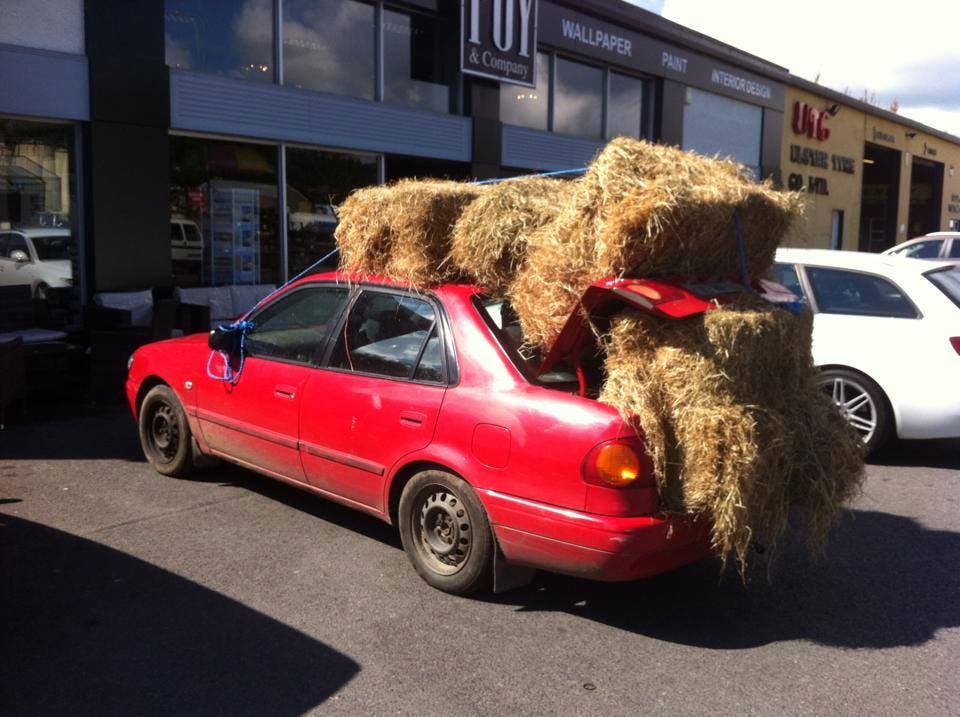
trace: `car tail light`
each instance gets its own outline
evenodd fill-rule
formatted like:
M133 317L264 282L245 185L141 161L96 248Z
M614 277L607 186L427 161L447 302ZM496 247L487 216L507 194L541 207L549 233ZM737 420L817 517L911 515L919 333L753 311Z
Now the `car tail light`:
M949 340L956 353L960 355L960 337L951 337Z
M635 439L616 439L596 445L587 455L582 466L582 478L587 483L606 487L621 488L650 486L652 472L650 462L640 442Z

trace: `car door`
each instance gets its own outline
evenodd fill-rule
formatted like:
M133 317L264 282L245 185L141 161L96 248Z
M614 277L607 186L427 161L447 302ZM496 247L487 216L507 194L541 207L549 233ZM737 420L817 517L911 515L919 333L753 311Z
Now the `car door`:
M17 232L9 232L5 236L3 252L0 256L0 276L4 285L28 285L32 287L37 275L36 260L25 236ZM16 262L12 257L15 252L22 252L28 257L27 261Z
M378 511L384 510L384 484L392 466L404 456L426 446L431 442L446 388L448 377L438 303L422 295L365 288L359 293L338 330L324 366L313 372L304 390L300 422L300 448L307 480L315 487Z
M242 371L236 381L220 381L204 373L198 394L198 418L204 441L216 452L252 467L284 477L304 481L304 475L298 448L299 412L303 389L324 349L328 335L342 313L349 291L346 287L327 284L305 284L286 292L251 315L253 327L245 337ZM211 368L213 373L223 372L222 360L215 356ZM234 357L234 365L239 370L239 357Z

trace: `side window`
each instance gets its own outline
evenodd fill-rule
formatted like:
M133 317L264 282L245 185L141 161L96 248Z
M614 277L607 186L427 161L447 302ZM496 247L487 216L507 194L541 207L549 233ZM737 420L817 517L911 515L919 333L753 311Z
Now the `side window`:
M6 248L3 255L9 258L14 251L23 251L29 258L30 254L26 240L21 235L15 234L9 234Z
M322 345L337 319L348 294L348 289L343 287L317 286L297 289L272 303L252 317L254 327L247 333L245 348L249 355L305 363L309 363L316 358Z
M894 253L901 256L913 258L928 259L934 259L939 257L942 248L943 240L933 240L918 242Z
M171 242L179 243L183 241L182 229L180 224L171 221L170 228Z
M0 258L6 258L8 255L7 251L7 247L9 239L10 234L0 234Z
M952 258L960 258L960 239L956 238L952 240L950 254L948 255Z
M415 378L419 380L438 381L442 379L442 361L434 309L429 302L415 297L365 290L356 301L337 339L330 361L331 367L398 378Z
M850 271L813 267L807 267L807 271L819 311L823 313L869 316L907 318L918 318L917 311L904 294L892 282L877 276Z
M804 300L805 296L795 265L790 264L776 263L769 271L766 278L786 289L797 297L797 299Z

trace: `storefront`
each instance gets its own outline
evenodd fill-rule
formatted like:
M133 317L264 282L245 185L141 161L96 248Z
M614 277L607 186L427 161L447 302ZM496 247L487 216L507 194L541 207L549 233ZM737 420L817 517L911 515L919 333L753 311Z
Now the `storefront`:
M789 243L794 245L880 252L899 242L935 231L960 227L960 139L798 78L791 78L786 94L787 110L784 120L781 159L784 185L808 193L807 214L790 236Z

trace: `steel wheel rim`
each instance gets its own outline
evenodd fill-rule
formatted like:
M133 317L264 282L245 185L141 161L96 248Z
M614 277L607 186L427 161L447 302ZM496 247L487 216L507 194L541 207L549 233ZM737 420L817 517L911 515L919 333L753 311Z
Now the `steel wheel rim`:
M448 488L438 485L430 485L421 491L414 505L412 523L416 548L424 563L434 572L444 575L452 575L461 570L469 558L473 542L473 525L468 511L461 498Z
M878 412L876 404L867 389L860 383L848 378L836 376L823 378L821 383L844 418L861 436L864 443L869 443L876 433L878 422Z
M179 449L180 441L180 431L174 410L167 402L160 402L153 407L149 416L148 429L148 435L151 447L157 458L166 463L174 459Z

